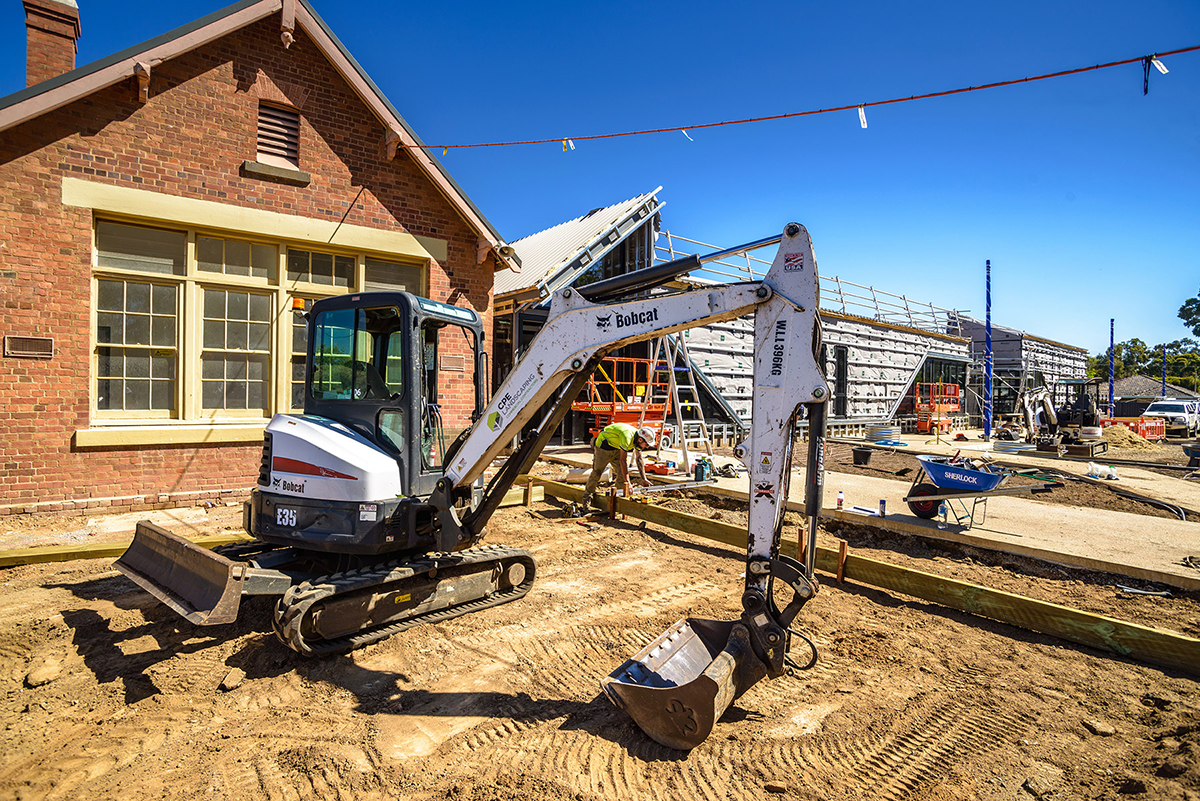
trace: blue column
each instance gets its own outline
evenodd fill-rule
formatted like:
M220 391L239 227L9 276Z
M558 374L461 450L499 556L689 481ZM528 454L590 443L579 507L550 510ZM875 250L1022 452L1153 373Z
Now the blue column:
M1110 318L1109 378L1109 382L1108 387L1109 417L1115 416L1114 411L1114 392L1115 370L1115 353L1114 324L1115 318Z
M986 262L986 305L985 328L984 401L983 428L985 440L990 440L992 431L993 377L993 360L991 318L991 267L989 258Z
M1161 395L1165 398L1167 394L1167 380L1166 382L1167 370L1165 344L1161 345L1162 367L1162 390Z

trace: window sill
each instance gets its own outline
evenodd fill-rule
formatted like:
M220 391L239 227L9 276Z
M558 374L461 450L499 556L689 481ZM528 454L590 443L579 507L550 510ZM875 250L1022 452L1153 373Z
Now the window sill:
M230 425L149 425L98 427L75 430L74 443L76 448L98 448L128 446L162 445L222 444L261 442L266 425L266 421L256 424Z
M243 176L272 180L299 186L308 186L311 181L311 174L302 171L270 165L255 161L245 160L240 168Z

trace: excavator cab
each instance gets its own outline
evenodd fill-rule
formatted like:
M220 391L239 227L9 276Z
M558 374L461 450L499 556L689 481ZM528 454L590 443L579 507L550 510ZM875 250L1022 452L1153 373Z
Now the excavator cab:
M443 474L447 445L477 418L483 405L486 368L481 320L474 311L399 292L350 294L317 301L308 312L308 341L303 415L278 415L267 427L258 485L252 493L246 522L249 533L266 542L334 553L373 554L434 547L434 509L427 501ZM470 506L481 490L478 485L458 498Z
M441 475L446 446L477 419L485 399L486 363L481 319L474 311L401 292L350 294L318 301L308 313L308 337L304 413L345 425L395 456L403 495L429 496Z

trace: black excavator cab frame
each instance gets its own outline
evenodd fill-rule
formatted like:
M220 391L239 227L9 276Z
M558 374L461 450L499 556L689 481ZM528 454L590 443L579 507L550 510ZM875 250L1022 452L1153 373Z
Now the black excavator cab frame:
M407 495L428 498L441 476L446 447L439 394L439 338L446 327L458 326L470 333L473 361L474 408L470 420L476 419L485 404L488 375L482 320L475 312L402 292L376 292L345 295L316 301L308 312L308 340L303 413L342 423L396 456ZM333 377L322 373L342 372L336 388L330 388ZM353 331L336 341L334 331ZM352 353L338 353L348 341Z

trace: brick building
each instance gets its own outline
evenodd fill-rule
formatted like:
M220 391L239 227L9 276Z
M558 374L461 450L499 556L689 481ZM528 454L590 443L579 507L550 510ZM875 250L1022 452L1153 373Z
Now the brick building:
M5 342L0 368L0 512L45 511L107 505L130 507L186 503L223 494L241 498L256 476L263 428L273 413L295 411L304 368L303 320L292 305L347 291L400 288L476 311L490 331L493 271L510 265L511 250L429 152L305 0L245 0L136 47L74 70L80 13L71 0L27 0L28 87L0 100L0 330ZM469 411L469 372L442 384L447 428Z

